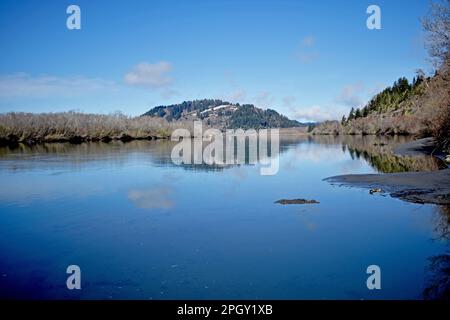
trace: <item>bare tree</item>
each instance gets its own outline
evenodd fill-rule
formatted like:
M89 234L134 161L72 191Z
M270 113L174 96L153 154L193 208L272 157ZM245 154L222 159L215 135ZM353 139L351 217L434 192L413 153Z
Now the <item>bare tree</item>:
M432 3L429 14L422 20L423 27L427 33L426 44L429 53L437 67L442 67L445 62L449 60L450 56L450 0L441 0L438 2Z

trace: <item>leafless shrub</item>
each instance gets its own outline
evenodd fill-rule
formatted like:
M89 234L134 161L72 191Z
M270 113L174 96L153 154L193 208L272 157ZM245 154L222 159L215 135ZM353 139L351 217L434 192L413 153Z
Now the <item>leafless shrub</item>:
M437 124L436 128L433 133L436 140L439 148L448 152L450 152L450 101L447 105L443 111L437 119Z
M17 113L13 112L0 115L0 140L7 141L30 142L75 141L102 140L121 139L125 140L130 139L141 139L162 138L170 136L172 130L181 127L188 129L193 125L182 122L168 122L162 118L150 117L146 116L140 117L131 117L118 113L106 115L87 114L75 112L49 113L42 113L38 114L28 113Z
M429 54L436 64L439 69L443 62L449 59L450 49L450 0L442 0L438 2L432 3L430 12L422 21L423 26L427 34L426 43Z

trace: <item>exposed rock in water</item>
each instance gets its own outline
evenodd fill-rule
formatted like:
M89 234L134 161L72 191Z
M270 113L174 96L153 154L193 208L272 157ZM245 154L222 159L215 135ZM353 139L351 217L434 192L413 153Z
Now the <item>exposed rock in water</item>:
M372 188L374 189L370 189L369 193L371 194L378 193L382 193L382 190L379 188Z
M284 205L295 204L318 204L319 202L315 200L297 199L281 199L275 202L275 203Z

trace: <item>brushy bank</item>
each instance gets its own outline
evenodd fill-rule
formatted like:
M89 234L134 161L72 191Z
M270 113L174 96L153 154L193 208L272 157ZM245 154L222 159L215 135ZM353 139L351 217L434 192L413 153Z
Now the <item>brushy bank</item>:
M168 138L173 130L180 127L189 128L192 124L180 122L173 122L169 123L164 119L146 116L138 117L131 117L118 113L106 115L88 114L76 112L44 113L35 114L31 113L12 113L0 114L0 144L4 144L25 143L30 144L46 142L70 142L75 143L87 141L102 141L119 140L126 141L138 139L155 139Z

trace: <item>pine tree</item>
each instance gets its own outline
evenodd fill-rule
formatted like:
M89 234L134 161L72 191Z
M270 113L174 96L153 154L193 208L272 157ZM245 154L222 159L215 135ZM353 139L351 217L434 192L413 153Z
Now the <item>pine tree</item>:
M349 121L353 120L355 117L355 113L354 115L355 111L353 107L352 107L350 112L348 118Z
M369 109L368 107L364 107L362 110L362 115L363 117L367 117L369 114Z

